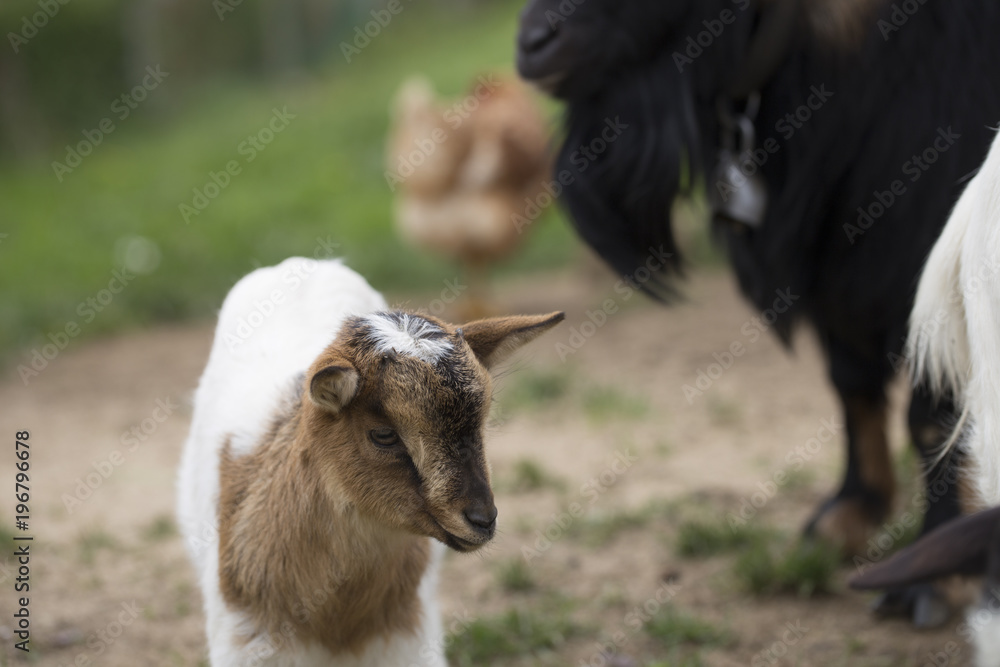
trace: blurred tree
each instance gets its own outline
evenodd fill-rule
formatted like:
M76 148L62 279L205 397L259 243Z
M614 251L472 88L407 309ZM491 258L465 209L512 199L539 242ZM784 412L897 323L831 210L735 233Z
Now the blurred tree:
M277 77L311 68L335 51L339 42L372 19L371 10L384 8L387 0L79 0L62 4L62 0L0 0L0 34L6 43L0 46L0 156L50 155L54 148L78 140L81 131L91 128L108 114L111 103L142 80L146 67L160 65L170 73L170 84L143 104L151 109L167 107L188 88L219 77ZM434 0L453 7L490 0Z

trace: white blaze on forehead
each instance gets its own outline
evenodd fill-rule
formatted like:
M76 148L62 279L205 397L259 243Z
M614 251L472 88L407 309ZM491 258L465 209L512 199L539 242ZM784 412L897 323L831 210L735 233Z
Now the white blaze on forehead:
M414 357L430 364L434 364L452 351L453 347L450 341L444 336L445 332L438 326L420 317L402 313L377 313L364 318L370 329L370 334L377 351L384 353L393 352Z

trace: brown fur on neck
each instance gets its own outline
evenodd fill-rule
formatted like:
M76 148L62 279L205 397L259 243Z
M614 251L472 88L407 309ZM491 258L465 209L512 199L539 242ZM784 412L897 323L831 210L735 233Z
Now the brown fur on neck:
M290 622L297 640L320 643L333 653L359 652L370 640L395 634L412 634L418 629L421 612L418 589L430 557L429 539L380 527L358 515L349 504L332 497L323 482L321 468L305 445L304 413L315 408L300 398L289 412L280 417L259 446L251 454L235 457L228 442L220 454L219 543L219 574L221 594L228 605L247 614L255 634L276 633Z

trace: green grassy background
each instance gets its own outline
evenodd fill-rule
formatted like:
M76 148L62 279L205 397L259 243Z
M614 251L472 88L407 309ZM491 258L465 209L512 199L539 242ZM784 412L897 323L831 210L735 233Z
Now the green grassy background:
M229 80L186 90L184 81L168 77L162 85L184 91L182 105L174 93L166 110L155 102L158 90L99 146L59 184L49 163L64 159L64 148L36 163L0 163L0 235L0 322L0 360L16 361L72 320L81 325L80 339L152 323L210 316L232 283L259 264L267 265L294 254L313 254L319 237L338 243L337 253L382 291L433 289L457 274L454 266L404 247L392 229L392 198L383 176L383 155L390 100L401 81L413 72L427 75L444 94L459 95L481 70L511 70L516 19L521 0L458 11L410 3L350 65L334 50L323 67L289 82L266 84ZM125 239L144 236L158 246L162 258L154 271L139 276L89 324L77 313L78 305L104 288L121 262L120 249ZM499 271L521 272L562 265L576 252L577 240L552 209L534 227L523 252ZM186 225L177 207L234 158L244 169L201 214ZM265 126L277 106L297 115L294 121L249 165L237 151L239 143ZM559 110L551 104L546 108L555 122ZM102 116L80 130L96 127Z

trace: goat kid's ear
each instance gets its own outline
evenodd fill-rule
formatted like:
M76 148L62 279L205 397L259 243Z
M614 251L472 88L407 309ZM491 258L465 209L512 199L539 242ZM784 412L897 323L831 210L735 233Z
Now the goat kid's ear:
M564 320L565 316L563 312L555 312L546 315L534 316L515 316L485 319L471 322L461 327L464 338L480 362L488 369L492 369L505 360L516 350Z
M310 380L309 396L313 403L335 415L339 413L347 406L357 393L359 376L355 368L345 361L336 365L326 366L315 373Z

